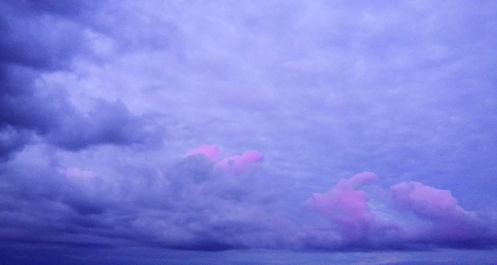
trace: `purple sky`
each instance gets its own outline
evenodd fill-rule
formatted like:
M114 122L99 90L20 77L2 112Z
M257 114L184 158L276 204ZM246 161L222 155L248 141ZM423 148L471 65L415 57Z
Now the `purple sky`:
M444 249L497 249L497 1L165 1L5 0L0 2L0 250L13 245L20 247L133 248L208 250L262 249L292 251L321 251L337 253L353 251L426 251ZM387 259L373 264L402 264Z

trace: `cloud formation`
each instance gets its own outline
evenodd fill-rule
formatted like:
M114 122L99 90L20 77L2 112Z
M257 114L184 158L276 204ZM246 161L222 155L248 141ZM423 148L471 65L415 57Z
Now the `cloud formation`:
M92 146L105 144L122 145L156 145L161 143L165 130L156 126L150 114L133 115L121 101L110 102L100 98L93 99L93 108L85 112L79 110L73 105L64 89L59 87L50 87L44 82L38 79L40 75L46 72L65 69L69 67L71 59L82 54L92 56L91 52L83 47L89 43L89 39L81 39L83 29L78 16L96 7L83 1L75 1L68 4L60 4L55 1L46 1L42 3L30 1L5 1L0 4L2 19L0 46L0 85L2 89L0 93L0 159L5 161L37 137L44 142L67 150L76 151ZM47 13L52 14L51 19L42 19ZM44 37L50 35L50 40Z
M364 191L356 190L360 186L376 179L375 173L367 172L355 175L349 179L343 179L328 192L323 194L313 194L306 204L318 212L327 216L330 220L331 224L337 228L342 236L348 240L360 240L369 237L371 228L375 221L375 216L370 210L367 204L368 200L368 196Z
M325 194L314 193L303 205L328 219L328 225L319 225L311 223L301 225L278 206L280 199L273 193L264 176L256 170L238 172L253 163L261 163L262 154L250 150L243 155L220 159L219 147L203 145L199 148L188 152L186 156L171 166L153 169L140 167L131 167L117 175L106 175L77 167L70 167L63 170L37 165L23 172L16 171L14 167L3 167L3 172L11 172L11 176L0 181L3 196L0 202L2 226L0 234L3 243L14 242L32 242L38 244L63 244L84 245L96 247L132 244L177 249L208 250L220 250L245 248L345 250L406 249L429 249L434 246L462 248L483 248L497 246L496 218L489 214L464 211L448 191L440 190L415 182L403 182L392 186L390 198L377 196L360 189L364 185L375 185L376 174L369 172L357 174L348 179L342 179ZM405 211L411 212L421 220L419 225L404 224L402 219L378 217L394 211L401 213ZM393 206L388 209L369 206L373 196L374 202ZM227 168L223 168L221 163L227 159L235 161ZM30 173L34 172L44 172L44 178L37 178ZM245 177L241 178L231 176L243 173ZM36 188L31 185L32 180L37 182ZM22 204L22 210L15 210Z
M450 191L437 189L417 182L404 182L391 186L390 190L392 199L396 206L388 211L410 211L423 221L430 221L415 226L403 224L402 220L391 219L387 220L379 220L368 204L369 196L365 191L357 190L360 186L376 179L376 174L368 172L353 175L350 179L342 179L325 194L314 194L306 201L305 205L329 218L331 226L326 229L331 236L323 238L317 243L307 242L311 247L329 249L344 247L361 248L426 248L432 245L446 247L477 248L495 246L497 242L495 218L485 213L469 212L460 207ZM311 237L306 238L307 241L316 236L311 233Z
M497 1L393 1L389 2L313 1L174 1L0 0L0 261L3 265L2 245L17 245L20 253L31 246L115 247L132 246L202 250L254 248L341 251L346 250L430 250L440 248L496 248L497 176L497 99L495 76L497 65Z
M206 157L215 162L219 160L220 158L220 149L216 146L201 145L198 149L194 149L186 153L185 156L189 156L198 154L202 154Z
M263 156L259 152L254 150L246 151L244 154L227 157L221 160L220 159L220 149L216 146L203 145L197 149L192 150L188 152L185 156L189 156L199 154L203 155L215 163L215 167L227 172L237 175L244 173L252 164L263 161Z
M25 241L40 244L69 244L95 246L115 246L129 243L177 249L214 250L255 247L279 248L289 244L280 233L278 227L287 223L276 213L271 213L270 207L261 206L268 201L266 191L258 191L261 179L253 172L244 172L246 178L231 178L221 171L205 156L189 155L170 167L160 169L156 172L141 168L131 169L132 175L125 173L120 176L106 176L97 172L71 167L59 171L48 167L33 166L37 172L45 171L45 178L37 179L30 171L13 173L11 178L3 179L0 183L9 183L9 189L3 184L0 217L2 224L0 231L1 242L20 242ZM248 159L241 162L253 162L254 153L249 152ZM25 205L20 211L13 209L20 203ZM35 179L37 183L36 188L28 184ZM12 168L4 167L7 172L14 172Z
M402 182L391 187L391 192L394 202L403 210L412 212L421 219L428 220L431 224L427 227L420 227L414 232L413 239L421 241L434 242L442 245L475 248L481 247L490 243L495 245L497 239L496 234L497 225L491 217L489 220L485 213L470 212L465 210L457 204L457 200L452 196L450 191L446 190L440 190L432 187L426 186L418 182Z

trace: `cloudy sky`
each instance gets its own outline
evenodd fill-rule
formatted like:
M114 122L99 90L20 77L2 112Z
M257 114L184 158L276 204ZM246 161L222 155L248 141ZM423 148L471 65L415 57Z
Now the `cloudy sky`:
M358 260L361 253L371 253L363 264L423 264L418 253L440 253L436 264L447 264L457 251L470 251L484 263L497 262L497 48L497 1L166 1L5 0L0 3L0 250L0 263L53 264L68 262L60 253L73 253L72 265L84 259L136 252L135 259L146 256L148 264L156 264L149 252L159 250L203 260L202 255L224 255L224 264L260 264L242 261L251 250L264 251L265 264L281 264L270 253L333 253Z

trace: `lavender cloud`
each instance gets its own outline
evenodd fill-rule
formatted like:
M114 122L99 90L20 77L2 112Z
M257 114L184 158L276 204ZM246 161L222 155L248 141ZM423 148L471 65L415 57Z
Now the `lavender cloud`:
M495 248L497 149L497 113L495 81L497 35L496 4L490 1L467 3L463 1L398 2L262 1L105 1L8 0L0 2L0 243L98 247L147 246L184 249L219 250L242 248L275 248L328 251L459 248Z

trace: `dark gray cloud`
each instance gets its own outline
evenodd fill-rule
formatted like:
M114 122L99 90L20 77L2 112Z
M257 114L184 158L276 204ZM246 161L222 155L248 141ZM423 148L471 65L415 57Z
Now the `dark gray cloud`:
M60 118L60 125L55 129L50 131L47 135L47 140L57 146L70 150L79 150L86 147L94 145L103 144L128 145L132 144L155 145L160 144L162 140L163 132L156 129L154 125L153 116L149 115L145 115L137 116L130 113L125 105L119 101L112 103L102 100L98 100L93 109L84 116L79 114L66 115Z
M163 172L152 171L134 166L125 167L118 178L109 183L107 176L86 177L76 173L58 172L48 167L32 167L20 172L12 167L3 166L3 174L10 176L2 178L2 201L0 201L2 225L0 233L3 242L30 242L42 244L84 244L97 247L104 245L117 246L128 243L177 249L220 250L257 246L278 247L287 242L274 230L275 226L270 219L274 219L267 210L258 206L263 200L267 204L267 192L257 192L259 179L254 175L235 175L215 169L213 163L203 156L193 156L185 158Z
M0 61L0 128L2 135L0 142L0 157L5 160L33 139L34 135L41 137L43 141L68 150L76 151L93 145L106 144L126 145L131 144L158 144L162 141L163 131L154 126L152 116L146 114L138 116L132 114L121 101L110 102L97 98L94 108L87 113L80 112L72 105L65 90L72 88L61 87L55 88L36 83L37 77L44 73L68 68L74 56L93 56L86 47L89 43L82 33L85 26L80 24L82 20L79 16L94 9L96 5L83 1L72 1L62 3L58 1L7 1L0 4L1 20Z
M83 28L78 24L77 15L89 11L89 7L85 7L84 0L79 5L77 1L69 1L62 4L57 1L3 1L0 7L0 11L2 15L0 22L2 34L0 45L1 49L0 56L1 65L12 64L33 68L39 70L52 70L69 65L72 56L84 49L86 44L82 32Z

